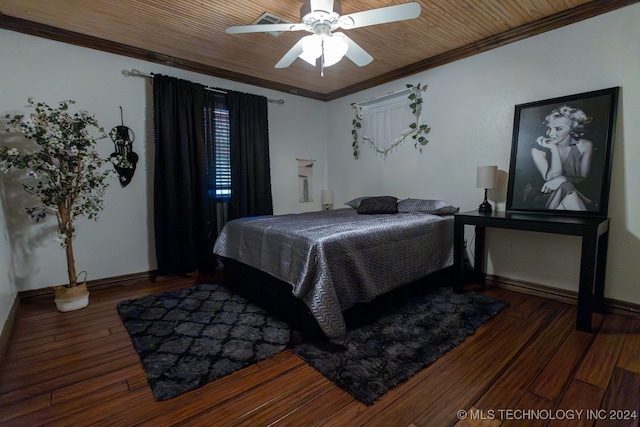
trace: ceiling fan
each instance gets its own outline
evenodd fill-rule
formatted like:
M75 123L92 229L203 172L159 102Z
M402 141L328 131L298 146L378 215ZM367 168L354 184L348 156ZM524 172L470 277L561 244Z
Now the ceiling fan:
M315 67L319 58L322 69L333 65L345 56L359 66L365 66L373 60L372 56L356 43L342 32L332 32L339 28L344 30L417 18L422 10L418 2L413 2L368 10L341 16L341 7L338 0L309 0L300 8L301 23L295 24L288 23L282 24L262 24L227 27L226 32L230 34L262 32L307 31L313 34L302 38L276 63L275 68L284 68L290 66L298 56Z

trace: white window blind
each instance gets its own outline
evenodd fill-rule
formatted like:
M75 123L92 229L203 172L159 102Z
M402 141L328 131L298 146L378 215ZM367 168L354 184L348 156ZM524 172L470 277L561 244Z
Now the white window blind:
M230 197L231 193L231 174L230 151L230 140L229 117L227 110L214 109L215 122L214 131L215 153L215 193L216 197Z

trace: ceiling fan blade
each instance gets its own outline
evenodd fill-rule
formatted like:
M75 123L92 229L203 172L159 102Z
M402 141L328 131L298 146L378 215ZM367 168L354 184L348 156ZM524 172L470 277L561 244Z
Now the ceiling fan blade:
M421 11L420 3L415 2L401 4L358 12L342 16L337 24L342 28L348 29L387 23L416 18L420 15Z
M342 34L344 38L348 45L348 49L345 55L348 58L352 61L357 65L361 67L367 65L373 61L373 57L368 53L364 49L351 39L347 36L339 32L333 34Z
M299 40L280 60L275 66L275 68L285 68L291 65L295 60L303 51L303 42L307 36Z
M270 32L296 31L300 30L304 30L307 28L302 24L254 24L256 25L234 26L226 28L226 33L233 34L245 33Z

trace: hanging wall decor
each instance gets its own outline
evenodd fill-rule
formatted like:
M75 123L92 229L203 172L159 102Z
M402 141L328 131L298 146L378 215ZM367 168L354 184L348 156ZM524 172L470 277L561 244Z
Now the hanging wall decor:
M385 95L366 101L352 104L355 110L355 117L352 123L352 148L354 159L359 157L359 141L368 142L375 150L379 154L386 158L389 153L408 138L413 139L415 148L422 152L422 147L428 143L425 136L430 130L428 125L419 123L423 104L422 92L426 90L426 86L407 84L406 89Z
M298 172L299 202L304 203L313 202L313 193L312 189L313 175L313 165L316 160L305 159L301 159L297 159L298 165Z
M115 151L110 155L116 171L120 178L121 187L127 186L131 181L134 174L139 157L133 150L132 146L135 136L132 130L123 124L123 118L122 107L120 107L121 117L121 125L113 128L109 133L110 136L115 145Z

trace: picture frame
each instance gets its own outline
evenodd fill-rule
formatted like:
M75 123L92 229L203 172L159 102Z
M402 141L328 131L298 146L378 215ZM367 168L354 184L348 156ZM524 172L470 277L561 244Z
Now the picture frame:
M607 217L608 208L619 86L582 93L516 105L515 109L506 206L507 212L514 212L569 216L588 216Z

